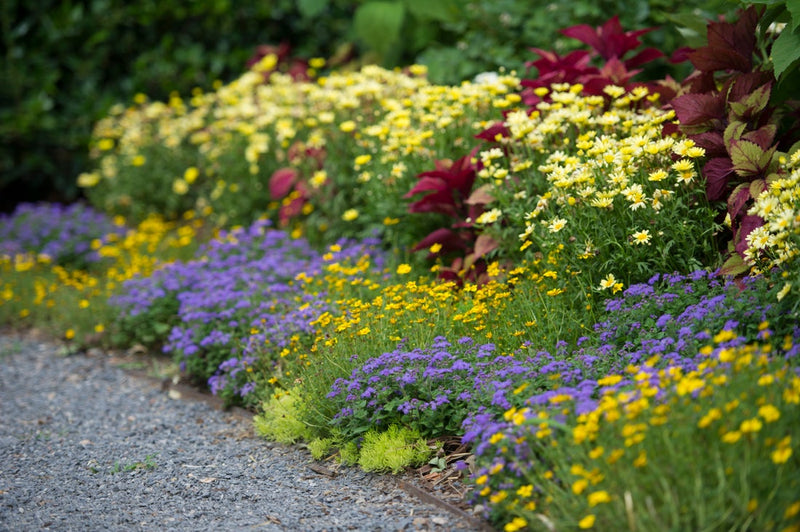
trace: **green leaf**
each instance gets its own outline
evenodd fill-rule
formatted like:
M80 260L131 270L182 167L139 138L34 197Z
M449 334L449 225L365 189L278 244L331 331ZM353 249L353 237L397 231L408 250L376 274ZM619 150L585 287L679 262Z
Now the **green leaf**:
M724 143L728 151L732 150L731 149L731 142L735 140L739 140L746 129L747 126L746 123L739 121L731 121L725 129L723 136Z
M366 3L358 7L354 17L354 28L359 38L371 49L378 53L381 57L385 56L392 47L397 45L405 13L403 4L396 2L375 1Z
M777 79L794 63L800 58L800 28L795 27L792 31L787 25L775 41L773 45L771 55L774 68L774 74Z
M453 22L459 17L459 7L457 3L452 0L403 0L403 2L413 16L420 20L433 20L445 22Z
M725 261L720 269L720 274L727 276L738 276L747 272L751 269L744 261L740 255L736 253L734 253Z
M800 0L786 0L786 7L791 15L792 19L791 23L787 27L791 28L792 30L796 30L800 25Z
M766 152L755 143L744 140L740 140L732 139L729 151L735 172L740 176L744 177L748 177L759 174L762 169L760 162Z
M329 0L298 0L297 5L298 9L303 17L310 18L317 16L328 7Z
M736 102L730 102L730 107L736 118L738 118L746 120L765 109L769 102L771 91L771 84L764 84L743 98Z

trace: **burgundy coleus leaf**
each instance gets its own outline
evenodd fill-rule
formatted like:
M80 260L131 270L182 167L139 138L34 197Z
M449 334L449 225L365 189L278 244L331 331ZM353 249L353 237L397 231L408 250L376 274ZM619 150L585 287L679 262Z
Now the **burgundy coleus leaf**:
M522 79L521 85L527 88L548 87L554 83L568 83L573 84L579 82L581 77L598 73L598 69L590 65L591 55L587 50L575 50L562 57L556 53L536 48L530 50L540 55L540 59L526 63L526 68L536 67L538 76L534 79Z
M673 99L671 104L681 125L681 130L688 134L694 134L720 128L725 121L725 112L724 103L719 95L708 93L706 94L686 94Z
M594 49L603 59L608 60L614 57L622 59L624 55L640 46L642 42L637 38L653 29L646 29L624 32L618 18L616 15L600 26L595 28L585 24L573 26L560 31L562 34L580 41Z
M464 251L469 247L460 233L449 228L439 228L430 233L412 248L413 251L417 251L430 248L432 245L437 244L441 245L440 253L445 253L453 251Z
M741 138L754 143L764 150L768 150L774 142L777 131L777 124L771 123L755 130L742 134Z
M689 55L694 51L694 48L688 47L680 47L673 52L668 59L669 62L675 64L681 63L686 61L689 59Z
M703 168L703 174L706 179L706 195L710 201L717 201L723 199L726 195L730 179L734 174L733 164L729 157L716 157L707 161Z
M409 212L416 213L434 212L448 215L456 218L458 215L451 188L447 183L444 177L428 175L420 178L418 182L403 198L409 198L420 193L427 193L426 195L409 205Z
M772 160L772 156L777 148L777 146L773 146L765 150L755 143L748 140L740 139L732 139L730 142L730 147L729 151L734 170L740 177L748 178L764 174L769 167Z
M664 54L659 50L649 46L632 57L624 61L625 66L629 69L631 69L642 65L664 56Z
M705 156L708 158L722 157L728 159L728 152L724 142L723 135L716 131L710 131L693 135L690 137L695 143L696 145L705 149Z
M764 225L764 221L761 217L754 215L747 215L742 217L740 221L736 224L732 223L732 228L734 231L736 241L735 244L735 251L742 256L748 247L748 244L746 238L753 230Z
M728 97L728 105L730 109L729 116L729 120L738 120L752 124L765 123L764 118L768 119L771 112L763 113L768 106L771 90L771 83L767 83L753 88L736 100L732 99L738 95L738 90L741 85L749 85L738 80L731 88Z
M740 213L747 212L742 210L752 197L749 183L740 183L731 193L727 201L727 210L732 220L739 218Z
M299 175L297 169L285 167L287 168L281 168L275 171L270 178L269 183L270 196L272 200L279 200L285 197L289 193L296 182Z
M743 102L749 100L747 106L752 107L755 112L761 112L768 104L774 77L770 72L756 71L739 74L726 81L721 90L727 97L728 102ZM764 92L766 92L766 99L764 99ZM757 111L755 107L760 107Z
M499 247L499 243L495 239L490 236L485 234L480 234L477 238L474 245L473 254L476 258L480 258L484 257Z
M716 71L733 70L741 72L746 72L752 68L752 61L751 57L743 56L734 50L714 48L707 46L698 49L689 55L689 59L693 66L699 70L706 71Z
M591 56L589 52L585 50L576 50L571 52L564 56L559 55L558 53L538 48L530 48L533 52L541 57L534 61L530 61L526 63L526 68L536 67L538 74L538 78L554 72L560 72L572 70L582 72L587 69L594 68L590 66Z
M469 205L485 205L492 202L495 198L491 194L489 191L493 189L493 185L489 184L485 184L475 189L470 195L466 202Z
M603 89L607 86L612 84L622 87L627 86L630 79L642 70L628 70L623 62L615 57L611 57L603 66L598 74L593 76L588 76L581 80L584 86L589 94L603 94Z
M753 64L752 60L756 42L756 27L760 18L758 10L752 6L740 13L739 19L734 23L724 21L718 22L710 22L707 27L707 46L699 48L689 56L690 61L698 70L709 71L730 70L742 72L748 72L752 70Z
M476 135L475 138L492 142L497 142L498 136L504 138L509 136L510 132L503 122L498 122ZM527 100L525 103L528 104Z
M471 162L479 147L475 147L470 153L451 163L438 161L436 170L420 173L417 177L419 181L404 197L409 198L419 193L429 192L428 194L410 205L409 212L437 212L450 215L455 218L459 217L460 211L472 188L476 175L476 163Z

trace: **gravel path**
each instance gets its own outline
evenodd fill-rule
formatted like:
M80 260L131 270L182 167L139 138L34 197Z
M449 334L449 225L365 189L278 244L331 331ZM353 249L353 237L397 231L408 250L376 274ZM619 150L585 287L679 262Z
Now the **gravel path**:
M153 380L137 377L109 363L107 356L59 356L54 345L0 334L0 530L257 530L261 531L408 530L481 530L481 522L415 497L394 477L368 474L354 468L320 469L303 449L272 444L253 436L248 417L216 409L206 402L175 397Z

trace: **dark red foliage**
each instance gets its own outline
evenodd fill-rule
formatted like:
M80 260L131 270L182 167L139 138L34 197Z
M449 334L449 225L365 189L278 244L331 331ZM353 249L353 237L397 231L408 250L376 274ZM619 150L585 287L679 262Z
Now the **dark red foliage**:
M270 54L274 54L277 58L277 64L275 68L271 70L263 72L264 80L267 81L272 73L276 71L283 72L291 76L294 81L308 81L308 64L306 60L295 57L291 57L291 46L284 42L277 46L273 45L261 45L257 46L255 53L246 63L246 68L250 69L264 57Z
M446 215L450 220L449 226L439 228L433 231L414 246L413 251L427 250L436 243L442 248L435 255L441 257L453 257L451 265L440 270L440 278L461 282L467 279L477 281L482 280L486 270L484 257L497 247L497 243L485 235L479 235L472 222L484 211L484 202L473 198L473 189L479 164L473 160L479 147L475 147L470 153L455 161L445 160L434 161L435 169L417 175L418 182L404 197L409 199L424 193L424 195L409 205L409 213L434 213Z
M684 83L684 94L670 101L680 125L665 127L665 133L680 131L706 150L707 161L703 167L707 198L712 201L725 201L733 235L733 248L740 256L747 247L746 238L751 231L763 224L763 219L746 214L752 201L766 186L767 180L778 171L778 148L787 148L791 142L791 132L797 129L797 118L780 132L776 111L781 102L770 101L775 80L772 71L761 66L758 61L760 52L756 39L756 31L763 11L752 6L740 11L735 23L722 20L709 22L707 29L707 44L687 55L696 70ZM743 271L743 262L735 255L729 262L728 273ZM791 117L792 113L785 110L783 114Z
M603 95L603 89L611 84L629 89L633 87L632 77L641 72L639 67L664 56L663 52L651 47L635 52L641 45L640 36L653 30L651 29L624 32L617 16L615 16L600 26L577 25L561 30L562 34L580 41L589 46L592 50L576 50L564 56L537 48L532 48L533 52L539 55L539 59L526 63L528 69L534 67L537 71L537 77L533 79L525 79L520 83L529 90L523 91L523 100L526 105L533 106L540 102L541 98L535 95L532 89L549 86L554 83L582 84L586 94ZM652 85L652 90L661 93L663 101L670 99L674 93L667 85ZM679 62L687 56L685 49L682 54L673 55L672 62ZM597 67L591 63L599 57L603 66Z

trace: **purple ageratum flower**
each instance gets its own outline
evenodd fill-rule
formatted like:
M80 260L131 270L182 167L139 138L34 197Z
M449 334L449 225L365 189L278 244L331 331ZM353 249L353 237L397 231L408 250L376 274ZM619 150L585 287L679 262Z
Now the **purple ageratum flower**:
M109 217L89 207L79 203L66 206L52 203L23 203L18 205L10 215L0 215L0 255L13 255L21 253L46 254L57 264L81 268L100 261L101 257L92 247L92 241L108 242L109 235L122 236L126 229L113 223Z
M170 337L165 344L166 351L185 355L191 371L203 371L216 360L222 362L229 357L232 350L240 350L247 355L274 356L291 342L294 336L313 334L311 322L324 312L330 310L323 294L307 294L294 279L301 273L312 276L321 272L325 264L322 254L314 250L305 239L292 239L286 232L271 229L268 221L260 220L247 227L221 232L218 237L202 247L192 261L165 265L148 278L133 279L125 283L121 294L112 298L111 303L121 309L122 319L144 315L151 317L153 322L169 322L185 332L177 338ZM343 249L336 254L338 261L354 261L366 256L379 268L384 260L373 239L360 242L345 240L338 242ZM191 361L201 355L206 361L196 364ZM272 351L266 352L265 345L269 345ZM194 346L189 353L185 350L188 346Z

